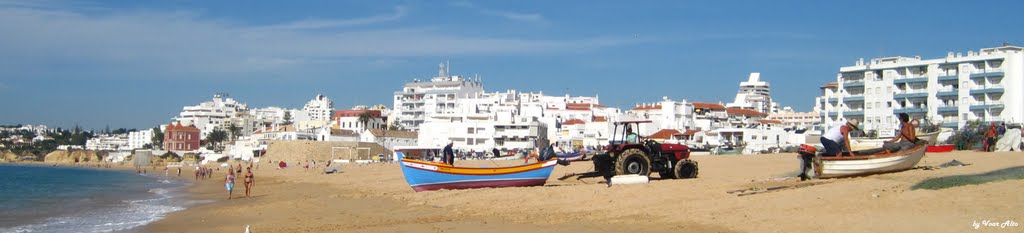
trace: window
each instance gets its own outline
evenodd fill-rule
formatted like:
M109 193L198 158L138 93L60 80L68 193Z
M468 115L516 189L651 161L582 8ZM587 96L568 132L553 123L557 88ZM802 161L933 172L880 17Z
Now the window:
M467 133L472 134L475 132L474 128L467 128Z

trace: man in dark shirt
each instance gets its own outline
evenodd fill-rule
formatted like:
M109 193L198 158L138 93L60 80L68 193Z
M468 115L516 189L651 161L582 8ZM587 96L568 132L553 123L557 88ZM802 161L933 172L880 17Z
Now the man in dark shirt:
M454 165L454 159L455 155L452 148L453 144L453 142L449 142L444 148L443 150L443 154L442 158L443 162L450 165Z
M492 151L493 158L494 157L501 157L500 152L497 148L493 148Z

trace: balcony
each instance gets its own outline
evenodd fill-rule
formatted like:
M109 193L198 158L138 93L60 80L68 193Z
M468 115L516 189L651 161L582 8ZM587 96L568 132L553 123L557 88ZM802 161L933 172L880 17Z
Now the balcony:
M894 109L894 113L927 113L927 108L919 108L912 107L908 108Z
M1005 106L1001 103L987 103L989 104L983 103L974 103L968 108L972 111L982 110L997 109L1003 109L1004 107Z
M1005 75L1002 69L989 69L985 70L980 70L970 74L970 78L974 79L975 78L996 77L1001 77Z
M1002 85L996 84L994 85L989 85L981 87L978 87L974 89L970 90L970 94L974 95L977 94L983 94L1000 93L1004 93L1005 90Z
M927 82L929 78L925 77L914 77L912 78L903 78L895 79L894 82L896 84L906 83L910 83Z
M941 106L937 108L938 112L958 112L959 108L958 106L954 105L951 105L947 106Z
M956 81L958 80L958 76L955 74L940 74L938 77L938 81Z
M958 90L949 88L951 89L949 89L939 90L936 95L940 97L947 97L951 96L954 97L958 96Z
M828 102L838 102L838 98L828 98Z
M845 88L852 87L864 87L864 82L862 81L848 81L843 83L843 87Z
M857 101L864 101L864 96L862 95L852 95L854 96L850 96L844 97L844 102Z
M928 95L927 91L923 90L912 90L910 91L898 91L894 96L894 98L926 98L929 96Z
M850 110L844 110L843 113L844 116L863 116L864 114L863 109L852 109Z
M948 128L955 128L953 129L959 128L959 126L958 122L954 121L950 122L943 122L941 125L941 127Z

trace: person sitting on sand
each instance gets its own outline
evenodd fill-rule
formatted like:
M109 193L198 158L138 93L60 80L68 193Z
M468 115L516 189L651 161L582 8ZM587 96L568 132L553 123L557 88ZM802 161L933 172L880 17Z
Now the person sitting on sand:
M849 142L849 133L852 131L859 130L858 126L859 122L855 119L850 119L845 124L833 127L823 134L820 139L824 149L823 156L840 156L844 148L848 155L852 151Z
M235 175L233 170L228 170L228 173L225 179L225 186L228 192L228 199L230 200L232 196L232 193L235 181Z
M252 168L247 168L247 172L244 177L244 184L246 189L245 192L245 196L248 197L250 196L250 190L254 184L254 175L251 169Z
M915 127L910 121L908 113L900 113L898 117L900 121L900 128L899 133L890 140L883 143L883 149L885 149L887 153L913 148L917 140Z

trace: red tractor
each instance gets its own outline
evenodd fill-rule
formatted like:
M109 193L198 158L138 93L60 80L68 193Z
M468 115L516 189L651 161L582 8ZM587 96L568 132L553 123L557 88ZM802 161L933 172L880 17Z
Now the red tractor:
M695 178L698 173L698 166L697 162L689 159L690 153L688 146L680 144L660 143L650 139L645 139L636 134L634 130L639 128L640 123L652 123L648 121L631 121L615 122L609 145L604 147L605 153L596 156L592 159L598 174L607 179L615 175L637 174L647 176L652 172L658 172L663 179L672 178Z

